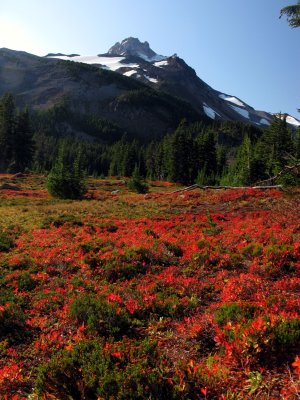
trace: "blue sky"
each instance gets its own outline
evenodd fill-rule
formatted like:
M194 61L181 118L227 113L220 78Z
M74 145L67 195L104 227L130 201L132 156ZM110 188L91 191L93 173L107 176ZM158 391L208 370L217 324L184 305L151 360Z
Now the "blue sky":
M130 36L137 37L142 41L147 40L153 50L160 54L169 55L176 53L195 69L198 76L212 87L225 93L235 95L256 109L272 112L287 112L299 119L300 115L297 110L300 106L300 81L299 77L300 65L300 28L290 28L285 18L279 19L280 9L286 5L296 3L297 0L124 0L0 0L0 47L22 50L39 55L44 55L50 52L77 53L84 55L92 55L105 52L116 42Z

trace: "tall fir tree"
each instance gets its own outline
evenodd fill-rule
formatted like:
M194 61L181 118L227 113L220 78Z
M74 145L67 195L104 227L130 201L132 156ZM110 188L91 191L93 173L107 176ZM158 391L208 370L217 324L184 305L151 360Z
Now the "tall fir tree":
M286 164L290 156L293 152L292 131L287 127L286 117L283 115L279 115L278 117L274 117L273 122L265 130L261 138L261 146L265 148L266 167L267 167L266 173L270 176L277 174Z
M166 157L165 161L168 179L172 181L177 182L184 184L189 184L193 179L192 175L193 175L194 146L194 142L185 120L180 123L180 124L174 134L169 137L165 143Z
M30 166L33 158L34 148L33 135L30 120L29 111L27 107L25 110L17 114L16 119L14 139L13 154L13 160L12 158L10 169L15 172L20 171L24 171L26 167Z
M10 93L6 93L2 98L0 102L0 171L5 172L7 171L12 161L14 144L15 144L15 137L14 139L15 131L15 105L13 95Z

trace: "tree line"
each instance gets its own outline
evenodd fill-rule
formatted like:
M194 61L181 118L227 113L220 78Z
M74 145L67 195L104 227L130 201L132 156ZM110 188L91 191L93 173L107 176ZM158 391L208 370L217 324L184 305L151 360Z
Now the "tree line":
M196 182L205 185L250 185L277 175L285 166L297 164L300 160L300 129L295 133L289 129L284 116L275 117L273 122L263 130L258 127L237 122L200 122L188 124L184 119L175 131L168 134L159 140L142 143L124 134L121 138L113 143L77 140L71 137L52 136L38 129L36 131L28 110L16 110L13 95L5 94L0 101L0 172L17 172L27 170L42 173L49 173L55 166L65 173L69 165L71 169L79 165L86 174L97 176L131 176L134 172L148 179L157 180L167 180L188 185ZM299 184L299 177L290 171L280 176L280 180L288 184Z

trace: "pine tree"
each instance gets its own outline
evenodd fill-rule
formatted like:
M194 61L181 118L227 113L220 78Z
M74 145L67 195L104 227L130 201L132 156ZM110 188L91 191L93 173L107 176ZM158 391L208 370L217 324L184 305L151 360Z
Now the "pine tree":
M231 172L233 175L232 179L234 185L250 185L252 178L251 174L252 154L252 147L251 143L250 138L246 135L241 146L239 147L236 158L235 163Z
M59 149L59 153L56 161L53 166L51 171L48 175L46 185L49 192L52 196L64 199L79 199L83 196L86 191L86 186L84 180L84 175L81 166L81 153L77 154L77 155L73 164L70 164L67 159L65 146L63 146Z
M129 190L142 194L143 193L147 193L149 189L148 186L142 179L139 172L138 166L136 165L132 174L129 180L127 185Z
M27 108L16 116L16 121L14 139L13 154L13 158L10 169L16 171L24 171L26 167L29 167L31 163L33 158L34 146L33 138L28 108Z
M296 133L295 142L295 157L300 163L300 128L299 126Z
M15 140L14 136L15 132L15 106L14 99L11 93L6 93L2 98L0 102L0 171L5 172L7 171L11 162L13 155L13 149Z
M294 28L300 26L300 1L298 1L297 4L287 6L281 9L280 14L280 18L285 14L287 17L288 22L290 26Z
M188 128L185 120L180 123L180 124L175 133L168 138L165 143L166 157L166 167L168 179L175 182L179 182L183 184L189 184L193 179L192 175L193 175L194 143L190 132Z
M293 151L292 134L290 130L287 125L285 116L279 115L279 117L275 117L272 123L265 130L261 138L262 145L265 149L267 169L266 173L270 176L274 175L280 171L283 168Z

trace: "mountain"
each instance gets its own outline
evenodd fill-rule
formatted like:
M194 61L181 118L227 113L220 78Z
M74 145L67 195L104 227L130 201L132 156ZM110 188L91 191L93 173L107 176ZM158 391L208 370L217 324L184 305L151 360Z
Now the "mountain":
M23 52L0 48L0 97L6 92L13 92L18 107L26 106L35 111L35 126L38 131L56 135L71 135L87 139L95 139L111 143L126 133L131 138L137 138L147 141L160 138L177 127L180 121L185 118L188 122L201 121L206 124L215 120L245 122L260 127L266 127L274 119L272 114L256 110L237 97L220 92L212 88L197 76L196 72L175 54L169 57L158 54L151 49L148 42L141 43L137 38L128 38L111 47L106 53L93 56L83 56L72 54L51 53L44 57L40 57ZM287 115L287 122L294 127L299 126L300 122Z
M140 42L139 39L130 37L124 40L120 43L118 42L108 50L107 55L110 56L123 56L127 57L132 56L137 56L148 62L157 61L162 61L165 57L157 54L151 49L148 42L146 41L143 43Z
M201 115L188 103L172 96L152 89L143 83L110 71L108 67L104 68L83 63L76 63L59 59L64 58L78 61L78 55L38 57L27 53L5 49L0 49L0 97L6 92L14 93L17 105L21 107L28 105L31 109L36 111L39 118L39 129L53 134L67 134L72 133L77 136L92 136L105 141L117 140L126 131L130 137L149 138L153 139L158 138L175 129L184 117L189 121L195 121L201 119ZM121 57L112 57L115 66L120 64ZM53 127L52 120L57 122Z
M129 37L120 43L118 42L107 51L107 53L96 56L56 56L56 58L97 65L102 68L117 72L125 76L133 78L138 81L144 83L157 90L164 91L174 96L180 97L191 104L197 112L208 117L213 120L226 120L241 121L246 123L250 123L263 128L269 125L273 118L273 114L263 111L258 111L234 95L226 94L212 88L197 76L196 72L179 57L175 54L170 57L159 55L151 49L148 42L141 43L137 38ZM291 126L296 126L292 122Z

